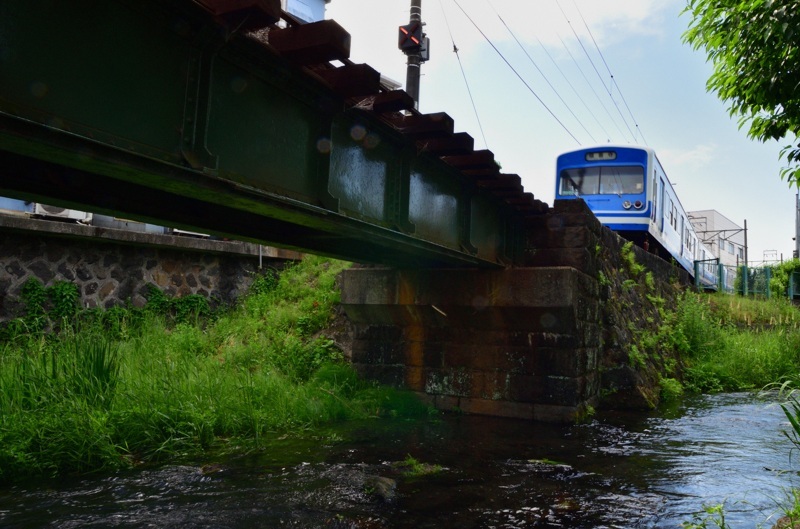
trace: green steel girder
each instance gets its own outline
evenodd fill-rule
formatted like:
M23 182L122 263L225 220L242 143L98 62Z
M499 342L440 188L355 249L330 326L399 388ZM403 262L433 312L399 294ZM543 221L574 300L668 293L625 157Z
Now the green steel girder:
M174 225L352 260L400 266L504 266L518 254L519 214L439 158L418 151L414 141L370 112L351 107L318 77L291 63L260 41L232 30L190 0L6 0L0 4L0 194Z

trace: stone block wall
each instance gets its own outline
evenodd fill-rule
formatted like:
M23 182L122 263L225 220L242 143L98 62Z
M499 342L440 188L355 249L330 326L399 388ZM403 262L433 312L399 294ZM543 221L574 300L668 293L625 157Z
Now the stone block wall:
M679 295L691 282L691 278L685 270L635 245L630 248L636 263L643 265L652 278L651 283L641 274L633 272L623 255L623 248L628 242L611 230L602 226L582 200L555 201L553 209L546 215L531 219L527 231L526 266L570 266L601 282L602 349L598 365L601 396L599 404L604 407L618 409L643 409L655 406L659 399L659 384L662 376L673 377L666 365L680 360L669 357L674 352L648 350L642 337L659 333L663 315L662 310L675 307ZM637 361L632 361L630 353L634 345L641 354Z
M248 288L259 266L279 266L288 259L300 257L297 253L262 247L260 258L258 245L233 241L218 241L166 235L155 235L36 219L0 217L0 322L16 317L23 308L19 297L23 284L32 277L49 287L56 281L70 281L79 287L82 306L108 308L129 303L138 306L144 305L148 285L154 285L172 297L180 297L190 294L198 294L209 298L213 304L231 302Z
M556 422L570 421L584 413L596 400L598 382L597 373L601 334L597 284L583 273L567 267L521 268L494 271L462 270L426 270L418 271L365 268L347 270L341 278L342 304L354 330L351 352L353 365L366 377L416 391L439 409L459 409L465 412Z
M688 280L688 274L637 247L631 248L637 263L645 264L652 275L652 282L631 272L622 251L625 241L601 224L582 201L557 201L552 209L528 219L522 266L498 271L474 270L395 270L375 268L350 269L342 274L342 305L352 325L352 362L361 373L378 381L415 390L440 409L458 408L466 412L566 423L580 417L593 406L640 407L651 406L658 393L659 372L664 366L655 355L645 366L631 364L628 352L638 332L656 332L661 318L655 299L660 298L669 307Z
M622 268L621 249L626 241L609 229L605 228L582 200L558 200L546 214L529 217L526 227L524 266L538 267L549 266L568 266L579 270L592 277L598 278L601 272L606 275L612 270ZM644 264L654 275L655 279L662 283L676 281L685 285L690 284L691 279L687 272L637 246L631 247L638 262Z

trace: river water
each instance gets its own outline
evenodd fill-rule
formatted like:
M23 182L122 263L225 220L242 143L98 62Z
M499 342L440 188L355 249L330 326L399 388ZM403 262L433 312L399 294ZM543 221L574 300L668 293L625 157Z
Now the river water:
M798 486L798 453L790 459L792 446L781 432L789 427L779 406L747 394L725 394L692 398L674 409L646 414L609 414L584 425L560 426L472 416L447 416L421 421L375 420L337 426L311 437L273 440L256 453L217 461L159 467L39 485L0 488L0 528L158 527L163 528L508 528L547 527L584 528L675 528L705 506L725 503L726 520L733 528L771 527L791 486ZM397 463L410 457L442 468L428 474L410 475Z

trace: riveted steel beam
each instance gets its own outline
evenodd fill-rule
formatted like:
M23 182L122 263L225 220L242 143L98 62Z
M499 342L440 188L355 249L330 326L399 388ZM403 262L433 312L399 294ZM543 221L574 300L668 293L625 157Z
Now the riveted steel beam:
M517 185L483 186L480 181L500 178L491 151L474 151L471 136L454 132L454 122L446 113L418 114L404 92L385 92L374 68L349 62L349 34L332 22L252 33L243 29L273 24L277 17L274 0L75 0L67 4L50 0L9 0L0 4L0 62L0 162L13 169L0 178L0 195L14 196L165 223L352 260L402 266L505 266L518 251L520 223L537 202ZM338 67L326 61L344 59Z

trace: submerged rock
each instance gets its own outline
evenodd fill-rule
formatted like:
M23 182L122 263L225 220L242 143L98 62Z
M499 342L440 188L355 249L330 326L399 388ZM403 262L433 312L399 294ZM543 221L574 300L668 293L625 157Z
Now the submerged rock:
M775 524L772 529L800 529L800 519L796 517L784 516L779 518Z
M369 493L371 495L377 497L386 502L392 502L396 497L397 482L393 479L381 476L366 476L364 484L365 488Z

